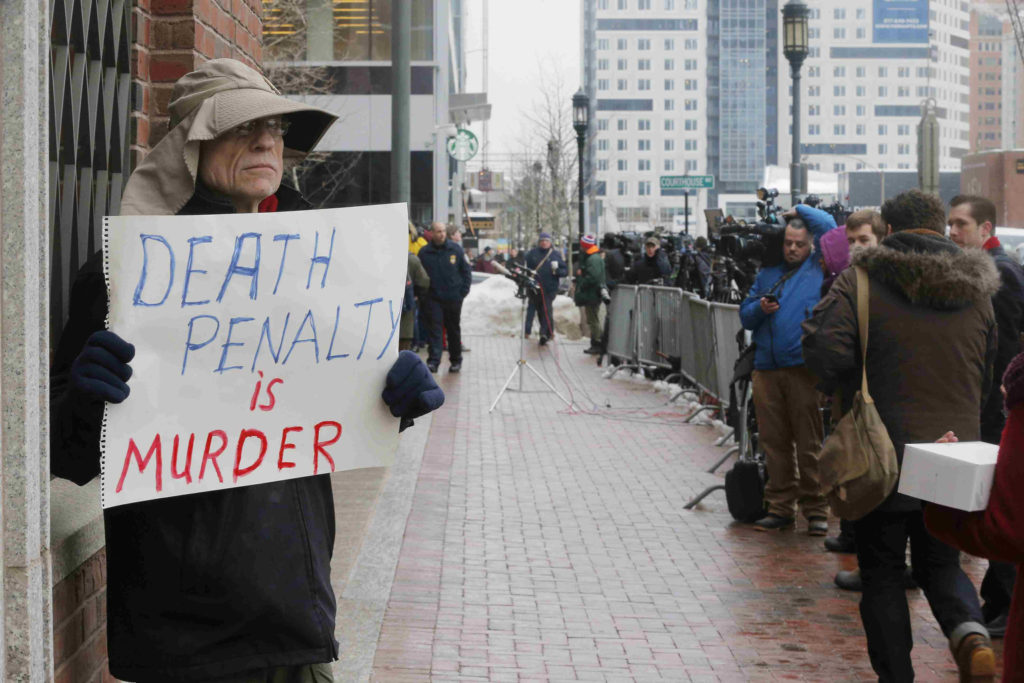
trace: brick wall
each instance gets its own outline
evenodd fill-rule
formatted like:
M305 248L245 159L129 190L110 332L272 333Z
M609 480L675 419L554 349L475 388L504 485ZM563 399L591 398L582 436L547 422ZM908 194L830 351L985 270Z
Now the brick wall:
M260 0L135 0L133 11L133 105L131 139L133 164L137 164L166 133L168 125L168 105L173 85L178 78L202 64L206 59L232 57L255 67L261 60L262 6Z
M97 683L111 680L107 666L106 617L106 567L105 550L101 550L53 587L53 635L55 683Z

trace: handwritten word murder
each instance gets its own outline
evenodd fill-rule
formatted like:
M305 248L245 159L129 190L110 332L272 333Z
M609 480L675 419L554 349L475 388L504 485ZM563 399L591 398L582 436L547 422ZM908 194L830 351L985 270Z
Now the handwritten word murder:
M214 429L201 436L195 433L167 435L156 434L148 444L130 437L114 493L122 492L131 470L136 470L132 480L152 472L155 492L160 493L169 480L183 480L186 485L197 484L213 479L222 484L230 477L231 484L237 484L244 478L263 470L284 471L298 466L317 475L321 470L335 472L335 461L327 447L339 442L343 432L341 422L326 420L307 428L300 426L286 426L272 434L260 428L244 428L229 435L224 429Z
M183 376L191 369L223 373L275 365L287 366L295 357L316 364L351 358L361 360L366 352L371 328L379 319L387 336L382 346L368 349L375 361L383 357L393 339L401 317L401 301L374 297L358 301L337 302L331 307L279 310L267 315L233 315L229 312L241 302L269 303L276 297L293 302L302 291L327 289L334 254L336 230L331 228L329 238L316 231L311 240L298 234L246 232L235 236L229 263L218 272L204 261L204 255L219 246L210 235L193 236L174 246L165 235L140 233L141 264L131 304L139 309L172 307L197 310L186 323L182 336L180 372ZM362 336L358 348L339 348L339 326L361 318Z

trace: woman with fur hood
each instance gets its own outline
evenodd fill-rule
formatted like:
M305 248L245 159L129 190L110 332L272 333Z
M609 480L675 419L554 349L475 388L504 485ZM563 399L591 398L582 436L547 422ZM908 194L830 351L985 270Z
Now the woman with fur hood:
M945 210L939 199L913 190L886 201L881 215L893 232L880 246L856 251L851 265L866 269L870 281L869 327L866 368L870 392L900 460L906 443L933 442L951 429L964 442L980 438L980 407L987 391L996 348L996 328L991 298L1001 284L991 258L980 250L962 250L944 236ZM935 538L925 528L921 501L894 492L879 507L855 523L858 561L864 586L860 607L871 663L880 681L910 681L914 676L910 654L913 642L904 585L905 549L909 538L914 579L921 586L950 646L964 681L993 680L995 661L974 586L961 569L958 551ZM840 388L852 401L861 381L861 356L857 315L857 277L853 268L844 271L804 325L803 349L806 365L828 389Z

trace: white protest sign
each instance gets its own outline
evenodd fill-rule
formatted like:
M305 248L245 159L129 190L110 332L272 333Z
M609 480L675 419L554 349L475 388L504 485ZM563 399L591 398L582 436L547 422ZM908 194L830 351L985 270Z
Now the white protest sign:
M381 399L387 373L396 358L407 263L407 210L404 204L358 208L208 216L108 217L105 224L104 265L109 294L108 328L136 347L128 400L106 406L102 443L102 505L107 508L127 503L389 464L397 447L398 423Z

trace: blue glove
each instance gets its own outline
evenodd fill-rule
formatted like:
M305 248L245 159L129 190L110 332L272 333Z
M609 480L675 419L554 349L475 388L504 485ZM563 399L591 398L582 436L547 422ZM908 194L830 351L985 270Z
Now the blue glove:
M88 398L99 399L113 403L119 403L125 400L130 392L127 381L132 375L132 369L128 364L135 356L135 349L133 345L123 340L113 332L102 330L91 334L83 349L73 362L71 368L71 387L78 395Z
M437 384L425 364L418 355L408 350L400 351L398 358L387 375L385 388L381 397L389 407L393 416L403 418L403 422L419 417L435 410L442 406L445 398L443 391Z

